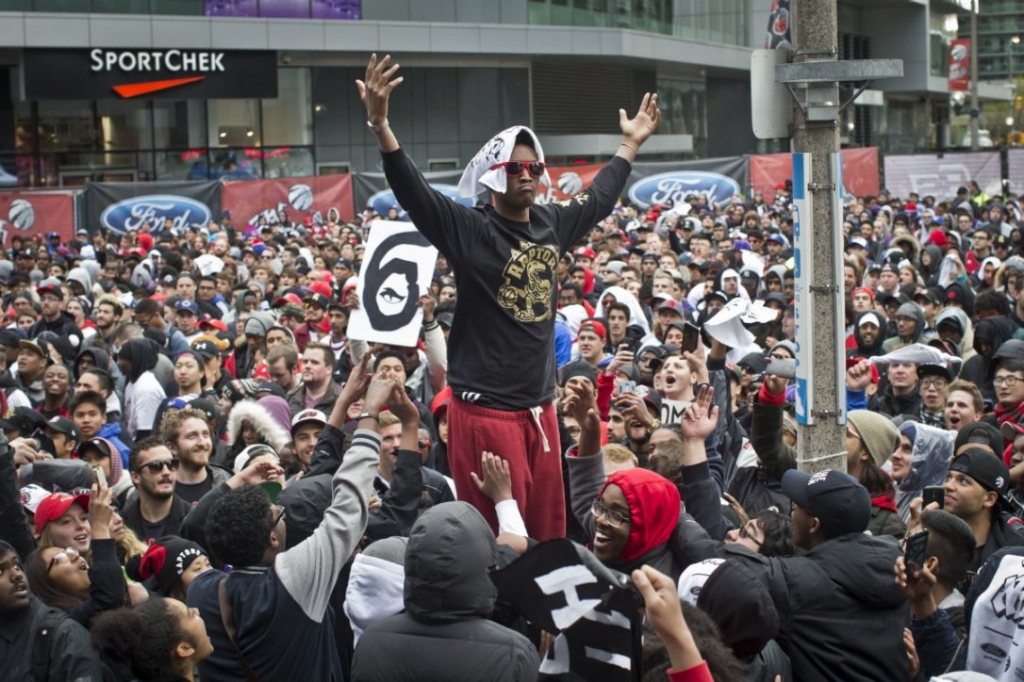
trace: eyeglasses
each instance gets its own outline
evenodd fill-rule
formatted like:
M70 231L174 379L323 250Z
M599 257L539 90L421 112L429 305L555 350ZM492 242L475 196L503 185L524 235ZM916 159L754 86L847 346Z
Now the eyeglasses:
M180 462L177 458L173 459L152 461L142 465L137 470L140 474L144 469L149 471L152 474L158 474L166 467L169 471L174 472L178 470Z
M631 519L627 516L619 512L607 508L599 499L595 499L592 505L592 515L596 518L602 516L606 518L610 526L614 528L618 528L624 525L631 523Z
M54 567L60 565L74 561L77 561L80 557L80 553L73 548L68 548L54 555L49 564L47 570L47 576L51 572Z
M1013 387L1019 382L1024 381L1024 378L1013 375L1008 375L1006 376L997 376L994 380L994 385L998 387L999 386L1004 385L1008 387Z
M286 511L284 507L276 504L271 506L276 514L273 525L276 527L286 516Z
M753 528L757 528L755 520L751 520L739 529L739 539L748 539L752 542L760 549L762 545L762 541L758 540L749 529Z
M490 171L499 168L504 168L507 175L515 177L521 175L524 167L532 177L539 177L544 173L546 166L545 162L537 161L530 162L512 161L506 161L508 162L498 163L491 166Z
M933 388L937 390L944 390L947 386L947 381L939 378L926 378L928 377L920 379L920 385L922 389L926 389Z

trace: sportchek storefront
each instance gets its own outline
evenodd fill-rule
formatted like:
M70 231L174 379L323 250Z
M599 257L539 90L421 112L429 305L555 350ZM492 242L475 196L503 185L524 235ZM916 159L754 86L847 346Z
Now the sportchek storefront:
M309 176L317 174L313 148L314 109L310 69L279 67L276 52L174 49L144 50L85 48L23 50L18 68L0 69L1 93L11 93L10 101L0 101L0 168L0 186L16 184L25 187L81 186L87 181L163 181L268 178Z

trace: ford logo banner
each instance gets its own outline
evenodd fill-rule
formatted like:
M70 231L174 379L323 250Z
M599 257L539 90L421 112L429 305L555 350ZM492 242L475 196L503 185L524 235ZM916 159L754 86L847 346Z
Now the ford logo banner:
M398 204L393 192L389 189L380 191L369 197L367 204L379 215L386 216L389 209ZM430 187L463 206L472 207L476 205L476 198L465 198L460 196L457 185L439 184L431 184ZM406 212L399 206L400 220L409 220Z
M147 222L154 233L163 229L165 220L169 218L173 221L172 228L177 230L193 226L206 226L211 221L212 213L209 207L199 201L182 196L170 195L149 195L125 199L109 206L100 214L100 221L103 227L119 233L137 230Z
M740 185L730 177L713 172L701 171L671 171L647 177L633 184L629 190L629 197L632 202L645 208L671 199L676 205L691 195L707 195L710 202L716 206L722 206L728 204L734 196L740 193Z

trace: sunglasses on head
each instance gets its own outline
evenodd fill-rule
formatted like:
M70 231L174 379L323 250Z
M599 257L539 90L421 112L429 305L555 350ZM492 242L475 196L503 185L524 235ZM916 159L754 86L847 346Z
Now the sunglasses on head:
M532 177L539 177L544 173L546 166L545 162L537 161L530 162L512 161L498 163L491 166L490 171L499 168L504 168L507 174L511 176L517 176L521 175L524 167Z

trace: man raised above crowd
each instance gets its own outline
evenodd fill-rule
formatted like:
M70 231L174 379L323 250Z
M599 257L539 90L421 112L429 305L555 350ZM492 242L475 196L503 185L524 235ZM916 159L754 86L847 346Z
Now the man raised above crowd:
M460 182L460 192L469 198L490 190L494 204L480 211L463 207L431 189L397 140L387 120L390 94L404 79L396 76L399 65L373 55L357 86L383 158L384 172L399 202L425 237L441 252L460 275L458 302L449 339L449 381L454 395L449 407L449 460L458 491L497 529L493 504L471 483L470 472L477 470L481 451L500 451L510 465L514 493L531 536L543 540L565 535L565 513L557 421L554 405L554 315L558 296L557 267L559 259L611 211L625 184L638 149L657 128L660 118L656 95L646 94L634 119L620 109L620 127L624 135L615 157L602 169L588 189L562 204L534 206L541 178L548 182L540 141L530 129L519 125L496 135L471 161Z

